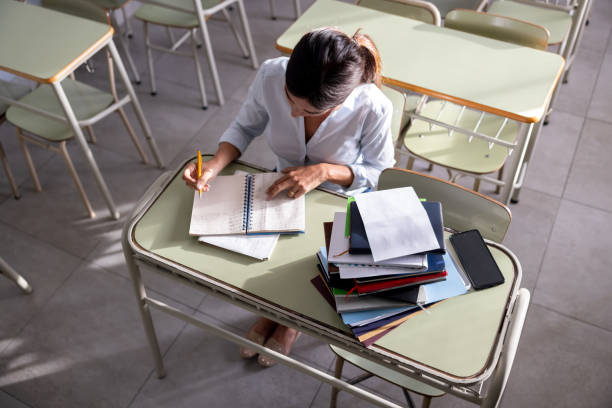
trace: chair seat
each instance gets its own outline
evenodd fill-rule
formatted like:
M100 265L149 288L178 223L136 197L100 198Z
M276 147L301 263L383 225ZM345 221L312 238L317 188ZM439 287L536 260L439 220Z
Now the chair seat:
M542 7L505 0L496 1L489 5L488 12L492 14L496 14L521 20L545 27L549 30L550 35L549 40L549 44L560 44L566 37L570 29L572 22L572 18L568 13L558 10L549 9Z
M469 136L456 131L451 135L448 129L440 126L433 125L418 119L413 121L411 126L404 135L404 144L410 153L438 165L475 174L486 174L494 172L500 169L508 156L508 148L495 144L489 149L489 142L479 138L474 137L469 142ZM453 125L462 107L447 102L441 114L437 117L442 107L443 101L433 101L425 105L421 111L421 115ZM503 122L503 118L486 114L479 127L478 132L494 137ZM473 130L481 114L467 108L456 126L466 129ZM518 133L518 128L516 122L508 121L497 139L513 143Z
M58 142L72 138L74 134L68 122L60 122L16 106L10 106L6 114L7 120L15 126L46 140ZM112 104L114 98L108 93L104 92L85 84L68 78L61 83L78 120L84 120L97 114ZM65 116L53 89L50 85L42 85L18 101L49 112Z
M146 4L139 7L134 16L138 19L153 24L181 28L193 28L198 27L199 22L194 10L194 14L179 11L163 7ZM220 3L220 0L202 0L201 2L204 10L212 7ZM187 9L194 9L193 4L193 0L181 0L177 6Z
M381 365L372 362L359 356L332 345L330 345L332 351L350 363L387 381L411 391L425 396L436 397L446 394L440 390L401 374Z

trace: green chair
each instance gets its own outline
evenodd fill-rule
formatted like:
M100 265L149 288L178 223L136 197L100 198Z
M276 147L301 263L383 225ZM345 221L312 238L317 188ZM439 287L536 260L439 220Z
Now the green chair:
M356 0L355 3L360 6L365 7L395 15L425 22L426 23L440 26L441 22L441 17L439 12L435 5L427 1L419 0Z
M382 190L410 186L414 188L418 196L442 203L444 225L454 231L463 231L471 229L478 229L484 238L497 242L502 241L508 229L511 219L510 210L501 203L461 186L434 177L403 169L391 168L383 171L379 178L378 189ZM410 407L414 406L408 391L423 395L422 407L429 407L432 398L444 395L442 391L340 348L335 346L329 346L337 356L334 376L341 379L344 363L348 362L364 370L365 374L346 381L351 384L355 384L373 376L376 376L401 387ZM506 334L500 360L495 368L490 380L487 395L483 400L481 406L486 407L495 407L501 398L510 373L526 314L530 296L526 289L520 289L511 316L510 326ZM337 403L338 389L332 388L330 407L335 407Z
M400 137L401 129L403 124L404 112L406 100L406 94L388 86L384 85L381 88L383 93L391 102L393 106L393 110L391 128L393 143L396 149L399 149L401 140Z
M296 20L301 14L300 0L293 0L294 2L294 6L295 16ZM271 18L274 20L277 18L275 8L275 0L269 0Z
M5 113L9 106L7 102L3 102L2 97L6 97L10 99L17 99L28 93L31 90L28 86L9 81L0 80L0 126L6 119ZM0 159L15 199L19 199L20 195L19 190L9 165L6 154L1 143L0 144Z
M135 17L144 23L144 34L152 96L157 94L152 54L152 50L193 58L195 63L201 97L202 109L207 109L208 106L201 69L196 48L197 43L196 32L198 28L200 29L219 104L223 105L224 101L208 30L207 21L212 15L220 11L229 24L232 31L245 58L250 58L253 68L257 68L258 64L248 23L242 0L181 0L164 7L147 4L141 6L135 13ZM161 26L167 28L172 43L170 47L152 44L149 38L149 24ZM237 6L248 48L233 22L227 8ZM169 28L175 28L186 30L185 34L175 42ZM176 50L189 38L191 46L191 53L183 52Z
M446 168L449 174L449 179L454 182L459 176L466 175L474 177L474 190L478 191L481 179L496 184L498 193L502 182L503 174L502 169L506 159L516 147L516 141L519 128L516 122L490 114L487 114L441 100L434 100L421 105L412 115L412 122L403 136L404 152L409 155L407 169L412 168L415 158L423 159L431 164L439 165ZM453 10L446 16L445 27L537 49L545 49L549 34L545 28L514 19L468 10ZM499 171L498 178L486 176Z
M29 152L28 143L32 143L61 154L65 161L85 207L91 219L95 215L76 170L68 153L66 144L74 135L69 123L44 116L12 104L6 112L6 119L16 127L19 141L37 191L42 189L34 164ZM120 100L115 86L113 62L109 52L107 50L107 58L110 86L110 93L105 92L71 78L66 78L62 84L65 92L72 105L79 124L87 129L92 143L96 141L92 125L113 112L117 112L124 124L143 162L148 163L147 158L122 107L129 100L127 96ZM84 0L43 0L42 6L106 24L111 24L106 11ZM30 93L21 98L20 102L63 117L63 110L50 85L40 86Z

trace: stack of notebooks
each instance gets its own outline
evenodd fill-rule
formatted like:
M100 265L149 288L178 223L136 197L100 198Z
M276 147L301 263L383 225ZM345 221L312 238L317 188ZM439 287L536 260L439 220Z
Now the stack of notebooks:
M200 194L195 191L193 202L189 234L197 237L200 242L220 247L258 259L263 260L270 258L280 234L305 232L305 196L293 199L282 193L268 201L265 190L280 177L278 173L268 173L248 174L244 173L230 176L217 176L210 184L210 191Z
M451 258L446 253L443 235L442 205L437 202L420 202L411 187L363 194L349 200L346 212L336 212L333 222L323 223L326 246L321 248L317 255L320 273L312 282L362 343L368 346L409 318L411 314L443 299L465 293L467 289L465 281Z

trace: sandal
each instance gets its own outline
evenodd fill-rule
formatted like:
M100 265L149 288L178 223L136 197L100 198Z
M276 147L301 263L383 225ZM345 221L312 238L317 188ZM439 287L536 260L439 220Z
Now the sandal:
M259 318L249 329L245 337L250 340L263 346L267 339L277 326L277 323L268 319L263 318ZM257 351L244 347L240 347L240 356L244 359L249 359L253 357L258 354Z
M301 335L299 331L285 327L279 324L271 337L265 342L265 347L283 354L287 356L290 352L293 345ZM276 360L264 355L259 355L258 360L259 365L266 368L277 364ZM289 341L284 343L276 339L280 337L286 340L289 336ZM291 332L295 333L291 339Z

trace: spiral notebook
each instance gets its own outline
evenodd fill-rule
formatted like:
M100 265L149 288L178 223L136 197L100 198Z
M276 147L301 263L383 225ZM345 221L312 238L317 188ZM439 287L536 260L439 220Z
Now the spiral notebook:
M305 232L305 196L296 199L287 197L286 193L282 192L271 200L267 200L266 189L281 176L277 173L259 173L257 174L241 174L229 176L217 176L210 184L210 190L199 196L198 192L194 193L192 212L189 234L197 236L214 235L283 233L290 233Z

